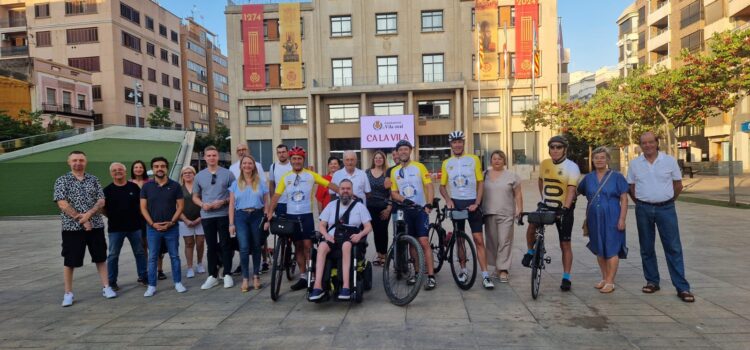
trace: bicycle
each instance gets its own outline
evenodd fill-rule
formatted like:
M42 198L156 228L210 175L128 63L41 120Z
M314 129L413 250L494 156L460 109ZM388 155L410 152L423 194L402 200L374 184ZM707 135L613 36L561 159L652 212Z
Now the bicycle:
M461 230L457 230L456 225L456 221L468 219L469 215L468 210L449 209L445 205L441 210L437 210L437 214L436 221L430 224L430 231L429 238L435 266L434 270L437 274L445 261L449 261L451 265L451 270L454 280L459 288L463 290L467 290L471 288L475 282L477 269L476 249L470 236ZM453 231L448 234L442 226L443 221L449 216L453 224ZM463 281L461 281L460 275L465 267L469 276ZM436 199L436 203L440 200ZM466 267L470 265L470 269Z
M275 235L274 242L274 247L271 272L271 299L276 302L280 295L280 290L282 277L286 272L286 276L289 281L294 280L296 269L296 262L294 249L293 234L301 230L301 223L297 220L290 220L283 217L279 217L272 220L269 229L270 232Z
M386 260L383 267L383 283L386 294L394 305L403 306L408 304L417 296L425 279L426 263L425 254L418 240L408 234L408 230L405 220L405 209L424 210L424 207L409 201L401 203L388 199L384 199L396 209L396 226L393 239L386 255ZM408 282L412 277L416 279L415 283ZM414 265L419 266L416 270Z
M546 265L551 263L551 257L547 256L544 241L545 226L553 224L557 221L559 215L558 211L548 207L543 203L539 203L536 211L532 212L522 212L518 219L518 224L523 226L523 217L527 216L527 221L532 224L536 224L535 239L533 248L534 250L530 266L532 270L531 277L531 292L533 300L538 298L542 272L545 269Z

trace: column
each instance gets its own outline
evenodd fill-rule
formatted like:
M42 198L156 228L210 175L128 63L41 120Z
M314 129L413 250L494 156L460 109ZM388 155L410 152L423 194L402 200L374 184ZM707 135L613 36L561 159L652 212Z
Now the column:
M307 108L310 113L308 113L308 118L307 122L308 130L308 148L307 153L311 156L317 153L318 148L316 142L318 138L319 138L315 132L315 126L319 124L318 122L318 114L314 112L314 108L313 99L312 95L308 95ZM308 161L308 165L312 165L315 171L319 171L319 165ZM320 158L315 156L316 161Z
M312 125L314 124L315 128L315 134L318 136L314 139L316 159L316 163L317 171L326 170L325 160L323 156L323 142L327 139L323 134L322 129L321 106L321 100L320 95L315 95L314 100L314 104L313 108L314 112L314 123L308 122Z
M369 164L370 155L371 151L369 149L365 149L361 144L360 162L362 170L363 169L367 168L367 164ZM361 93L360 98L360 116L367 115L367 98L366 93ZM361 133L360 138L361 140Z

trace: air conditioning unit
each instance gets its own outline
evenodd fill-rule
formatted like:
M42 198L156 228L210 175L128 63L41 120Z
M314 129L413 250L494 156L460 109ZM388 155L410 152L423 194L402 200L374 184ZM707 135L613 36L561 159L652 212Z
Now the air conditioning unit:
M3 33L4 34L0 34L0 41L4 41L9 40L7 34Z

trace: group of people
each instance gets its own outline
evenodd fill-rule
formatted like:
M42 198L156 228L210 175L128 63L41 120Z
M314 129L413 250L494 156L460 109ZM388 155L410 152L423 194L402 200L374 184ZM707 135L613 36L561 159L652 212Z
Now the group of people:
M175 290L181 293L187 290L182 281L179 238L184 238L188 278L208 272L201 289L214 288L221 278L224 288L233 288L232 263L234 254L233 239L237 240L243 292L262 288L260 277L267 259L266 236L271 221L281 216L299 223L299 229L293 237L300 276L291 290L307 289L307 260L316 259L316 276L321 274L327 254L336 249L342 250L344 282L338 298L348 300L351 245L366 241L373 232L376 254L373 265L382 267L388 246L390 224L395 218L391 203L409 201L424 209L403 209L408 233L417 238L425 253L427 281L425 290L436 288L428 231L434 193L431 175L423 164L411 159L414 145L403 139L393 149L394 166L387 168L387 154L375 150L369 169L357 169L357 153L345 151L342 161L334 157L328 159L328 173L323 176L305 167L306 151L300 147L276 146L277 161L271 165L267 177L261 164L252 157L246 144L237 145L238 161L228 169L219 166L219 151L211 145L204 150L205 168L198 173L190 165L181 169L179 183L168 178L169 162L161 156L150 160L153 179L149 179L143 162L134 162L128 181L125 165L117 162L110 164L112 183L103 189L96 177L86 172L86 154L76 150L67 156L71 171L55 181L54 198L61 211L65 290L62 306L73 305L73 269L82 266L86 247L97 267L106 298L115 298L117 289L118 257L126 237L135 255L138 282L147 287L144 297L154 296L158 279L167 279L161 268L161 256L169 253ZM557 226L563 263L562 291L571 290L573 214L578 193L588 197L584 231L589 233L588 247L597 257L603 278L594 286L604 293L613 292L619 259L627 257L625 229L629 195L634 200L646 284L641 291L649 294L661 289L654 245L657 226L662 240L672 281L682 301L694 301L685 274L674 202L682 189L680 169L673 158L658 151L658 137L651 132L641 136L642 155L631 162L627 178L608 167L610 156L606 147L593 150L593 171L582 178L577 164L567 158L568 141L560 135L548 140L550 158L541 163L538 184L542 204L559 212ZM507 155L498 149L491 154L489 167L483 171L479 157L465 152L465 134L456 130L447 137L452 155L442 163L439 191L449 209L468 210L470 226L485 289L494 289L494 281L509 282L515 221L524 209L520 177L507 168ZM315 234L314 199L319 210L319 231L323 238L314 258L310 254ZM526 234L528 249L521 262L529 267L533 252L535 226L530 224ZM340 224L356 228L344 242L336 242L335 227ZM310 297L311 301L322 297L321 279L315 279ZM102 214L108 217L109 247L108 253ZM204 245L207 249L207 271L202 265ZM465 222L461 219L456 228L463 231ZM460 271L458 278L467 278L467 271ZM192 262L197 247L197 265Z

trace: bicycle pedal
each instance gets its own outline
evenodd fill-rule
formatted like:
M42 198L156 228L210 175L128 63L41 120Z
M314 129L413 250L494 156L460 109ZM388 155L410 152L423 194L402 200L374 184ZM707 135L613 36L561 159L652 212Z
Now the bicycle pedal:
M544 260L546 264L551 264L551 257L547 256L549 257L545 257Z

